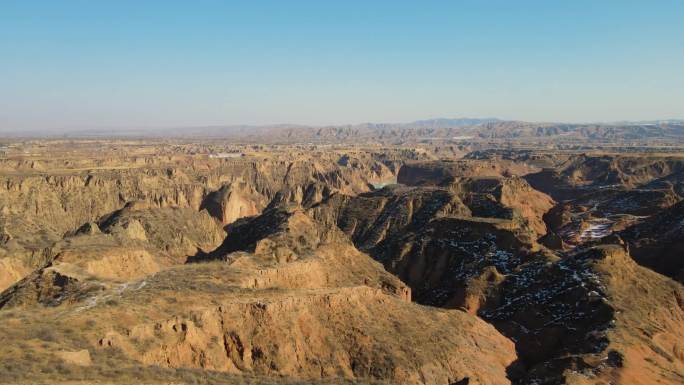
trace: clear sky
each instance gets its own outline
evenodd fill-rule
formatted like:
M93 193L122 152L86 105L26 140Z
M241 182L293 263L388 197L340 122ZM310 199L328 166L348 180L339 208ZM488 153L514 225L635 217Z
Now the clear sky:
M434 117L492 117L537 121L600 121L684 118L684 0L462 1L341 0L337 1L240 1L0 0L0 130L31 128L120 127L288 123L319 124L408 121Z

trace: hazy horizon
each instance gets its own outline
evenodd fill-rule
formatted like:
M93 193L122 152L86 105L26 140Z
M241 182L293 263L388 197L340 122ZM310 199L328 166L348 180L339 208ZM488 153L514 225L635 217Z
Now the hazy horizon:
M228 4L215 2L143 2L28 1L3 4L0 14L0 133L27 130L119 129L286 124L315 126L412 121L437 117L496 117L503 120L576 123L683 119L684 109L680 93L684 86L684 26L680 21L684 5L676 1L640 2L606 1L580 1L571 3L479 1L413 3L398 1L327 3L308 1Z
M633 124L652 124L658 122L669 122L684 123L684 119L672 118L636 120L594 121L536 121L512 119L503 119L495 117L435 117L423 119L415 119L408 121L382 121L344 122L324 124L306 124L294 122L278 122L258 124L242 124L238 123L230 124L184 125L159 125L103 126L91 125L56 127L47 127L23 129L0 128L0 133L10 133L15 134L22 129L35 134L42 132L49 134L64 132L97 132L109 130L134 131L152 131L168 129L197 129L253 127L257 128L270 127L308 127L312 128L372 125L403 125L410 126L415 123L428 121L447 120L490 120L502 122L518 122L534 124L608 125Z

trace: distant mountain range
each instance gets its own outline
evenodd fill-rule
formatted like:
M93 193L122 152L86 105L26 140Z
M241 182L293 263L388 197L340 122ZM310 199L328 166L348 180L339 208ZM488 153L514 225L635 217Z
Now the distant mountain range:
M349 125L312 126L289 124L255 126L243 125L132 129L90 129L66 130L59 132L17 132L4 135L33 137L41 136L77 138L82 137L113 137L216 138L246 142L283 143L348 143L359 142L408 143L439 140L446 141L517 140L533 139L537 140L588 141L616 142L625 141L669 141L684 142L684 120L665 120L630 122L598 123L542 123L500 120L495 118L437 118L416 121L408 123L368 123Z

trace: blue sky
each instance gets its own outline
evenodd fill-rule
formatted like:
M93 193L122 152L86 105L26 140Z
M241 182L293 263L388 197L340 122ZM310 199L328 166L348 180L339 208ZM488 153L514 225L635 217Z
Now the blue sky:
M485 116L536 121L599 121L684 118L684 1L548 1L380 1L68 1L0 0L0 129L95 127L121 127L288 123L321 124L406 121L434 117L476 117Z

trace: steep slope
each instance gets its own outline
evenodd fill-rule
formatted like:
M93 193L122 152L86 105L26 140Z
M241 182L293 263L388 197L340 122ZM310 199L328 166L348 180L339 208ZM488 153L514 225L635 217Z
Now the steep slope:
M79 276L93 275L104 279L123 280L156 272L162 267L184 262L187 258L200 252L213 250L222 240L225 233L219 224L204 211L198 211L188 208L149 208L147 204L138 202L129 204L124 208L106 216L98 222L88 222L75 231L67 233L63 239L55 240L45 246L39 258L28 259L21 253L10 252L1 261L11 268L0 270L0 290L7 288L34 270L52 266L53 270L59 265L67 265L71 267L64 269L66 275L73 273Z
M53 307L28 304L39 317L28 317L18 324L17 299L32 293L39 297L48 274L28 277L3 294L1 317L4 325L15 325L13 332L1 331L3 340L10 341L40 331L49 324L51 336L40 350L35 350L30 364L42 368L65 351L90 356L90 365L79 369L80 377L92 380L101 379L102 365L116 365L125 374L129 368L136 368L149 377L149 367L159 367L156 376L175 368L200 368L207 372L272 377L277 376L284 381L385 381L398 384L506 384L506 368L515 358L512 343L478 318L463 312L434 309L411 303L409 289L370 258L356 249L345 235L334 227L327 227L300 208L271 207L258 217L242 219L229 227L226 239L215 251L194 256L195 263L165 268L153 275L115 285L97 280L64 279L55 272L53 282L67 282L59 303L40 302ZM0 355L19 367L29 365L11 342L0 347ZM52 377L53 382L73 380L74 364L62 359L60 365L70 370ZM39 369L24 373L5 373L16 381L39 377ZM85 325L79 332L68 332L68 325ZM83 285L102 285L90 291Z
M668 209L664 210L649 218L643 222L628 228L618 234L624 239L630 247L630 253L639 264L684 283L684 200Z
M225 185L218 190L210 193L202 202L201 208L207 210L214 217L223 223L228 224L244 217L258 215L267 204L267 198L259 194L252 188L245 183L235 183L233 184Z
M501 205L505 182L499 177L446 179L441 181L441 186L391 186L355 197L333 196L310 209L314 217L335 224L352 238L356 245L370 254L412 288L414 300L420 303L449 308L461 308L490 322L515 342L519 360L508 368L509 377L517 384L610 384L652 383L675 384L684 380L682 347L684 335L678 325L684 317L682 285L634 264L625 246L609 245L555 254L535 243L529 223L510 213L521 210ZM669 235L665 239L677 240L678 217L673 215L651 232ZM542 210L530 211L535 218L540 218L553 202L549 199ZM531 197L519 196L519 202L527 204ZM516 196L516 190L511 189L510 196ZM557 220L564 222L560 212Z
M489 192L492 186L502 186L499 179L478 179L466 178L446 187L409 187L397 185L354 197L335 195L310 209L314 217L332 226L336 226L350 236L355 245L383 264L387 270L398 276L412 288L415 300L423 304L454 308L461 307L475 313L484 299L488 279L497 280L499 275L507 273L539 250L539 246L535 241L537 234L517 209L503 206ZM535 213L537 221L541 221L541 214Z
M605 245L572 254L559 261L551 262L542 260L528 263L506 278L499 287L496 300L480 311L481 316L515 341L520 360L510 371L515 383L534 384L677 384L684 380L684 332L680 326L684 320L684 311L681 300L684 292L678 283L636 265L621 245Z
M421 185L440 185L448 182L456 178L481 177L521 176L533 172L538 171L538 169L523 163L519 163L506 160L482 160L468 159L466 160L451 160L408 162L401 167L397 175L397 182L403 184L414 186Z
M513 177L479 178L466 178L460 179L453 183L450 188L456 191L461 198L472 210L474 216L483 217L491 217L514 220L531 232L530 236L535 239L546 234L547 230L543 215L551 209L555 203L549 196L534 189L523 178Z
M575 198L583 192L592 193L606 189L631 189L646 185L650 182L684 171L684 158L653 155L632 156L626 155L588 155L582 154L572 156L556 167L544 169L540 172L526 175L525 177L534 188L548 194L557 200L566 200Z

